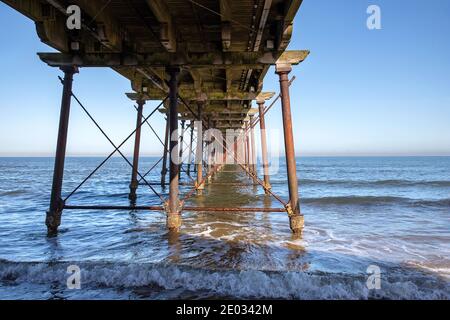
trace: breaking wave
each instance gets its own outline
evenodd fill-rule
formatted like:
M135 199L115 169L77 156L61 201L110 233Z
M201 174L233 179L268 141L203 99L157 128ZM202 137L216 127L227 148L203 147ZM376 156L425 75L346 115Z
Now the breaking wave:
M449 282L435 276L417 271L390 270L388 279L383 279L381 290L369 290L366 286L367 274L355 275L316 272L270 271L247 270L243 271L196 269L182 266L155 264L80 263L82 290L114 289L121 291L129 291L138 288L147 287L152 291L181 290L199 292L207 292L210 297L257 298L296 299L450 299L450 289ZM26 283L30 285L45 285L65 289L68 274L66 272L68 266L76 263L26 263L3 261L0 264L0 280L3 284L12 286Z

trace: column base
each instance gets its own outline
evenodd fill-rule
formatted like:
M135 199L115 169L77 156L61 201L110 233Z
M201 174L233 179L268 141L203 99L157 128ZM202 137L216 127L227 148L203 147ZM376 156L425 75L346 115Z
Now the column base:
M204 182L199 186L197 182L195 182L195 184L197 195L201 195L203 194L204 186Z
M129 188L130 188L130 192L128 196L128 199L132 202L136 202L137 198L136 189L137 191L137 185L131 184Z
M295 215L289 217L290 224L290 228L291 228L293 234L300 235L302 234L304 226L304 216L302 215Z
M161 187L164 188L166 187L166 178L167 170L163 170L161 173Z
M61 222L62 210L58 210L50 211L50 210L46 212L46 218L45 222L47 227L47 232L48 236L53 236L57 235L58 231L58 227L60 226Z
M137 197L136 193L130 193L128 196L128 200L129 198L130 202L135 203L137 199Z
M264 185L265 189L264 190L266 195L270 195L269 191L267 191L272 189L270 188L272 188L270 183L265 182Z
M181 226L182 222L181 214L177 213L169 213L167 216L166 226L170 232L178 232Z

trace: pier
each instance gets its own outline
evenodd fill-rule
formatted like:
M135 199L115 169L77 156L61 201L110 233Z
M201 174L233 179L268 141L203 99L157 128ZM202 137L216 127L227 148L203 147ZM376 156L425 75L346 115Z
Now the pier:
M306 50L286 51L292 35L294 18L301 6L302 0L129 0L94 1L90 0L2 0L7 4L35 22L37 37L58 52L39 52L38 57L50 67L62 70L62 92L54 171L49 209L46 215L46 223L49 235L56 235L64 210L137 210L166 212L167 228L172 232L178 232L182 226L182 212L277 212L287 214L293 234L301 234L305 221L300 210L289 87L296 77L291 76L292 68L305 60L310 52ZM76 75L85 68L111 68L130 81L132 92L124 92L135 106L136 128L119 144L115 144L73 91ZM111 152L70 194L62 194L66 149L71 107L76 102L113 148ZM79 205L68 201L113 155L120 155L130 167L129 206L111 206ZM271 190L265 116L278 100L281 107L289 199L283 199ZM191 199L198 197L208 198L208 193L226 189L227 185L262 188L267 197L271 197L280 205L253 208L231 203L226 208L204 200L201 204ZM163 151L160 158L148 172L142 172L139 165L142 126L148 126L160 142ZM272 65L280 81L280 93L263 92L264 78ZM160 201L158 206L138 206L139 188L150 188ZM256 134L260 134L263 174L259 176L256 165ZM156 132L148 121L152 117L161 117L165 122L165 132ZM134 140L133 159L129 160L120 149L128 140ZM161 163L160 181L149 181L147 177ZM79 27L69 28L67 21L80 18ZM147 110L147 101L161 101L155 109ZM191 186L188 192L180 192L180 184ZM168 197L164 197L159 190L168 187ZM72 4L81 11L67 10ZM246 179L236 179L236 171Z

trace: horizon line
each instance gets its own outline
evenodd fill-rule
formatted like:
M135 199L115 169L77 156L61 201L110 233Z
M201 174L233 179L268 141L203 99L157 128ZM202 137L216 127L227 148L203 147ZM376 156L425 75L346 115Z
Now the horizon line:
M446 154L381 154L356 154L350 153L348 154L296 154L295 157L406 157L450 157L450 153ZM55 158L55 155L37 154L0 154L0 158ZM105 157L108 155L96 154L72 154L70 155L66 155L66 158L98 158ZM139 157L141 158L146 157L160 157L160 154L144 154ZM123 158L119 155L115 155L110 158ZM133 157L133 154L125 154L126 157ZM284 158L284 155L281 155L277 158Z

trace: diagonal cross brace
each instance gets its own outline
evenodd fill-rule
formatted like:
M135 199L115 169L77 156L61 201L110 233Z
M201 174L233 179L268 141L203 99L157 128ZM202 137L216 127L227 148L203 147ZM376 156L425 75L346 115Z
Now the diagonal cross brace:
M126 157L119 149L134 135L138 128L142 126L144 122L142 122L137 128L133 130L127 138L118 146L116 146L94 119L87 110L77 97L72 92L71 95L77 102L88 116L94 123L96 126L107 139L115 149L109 154L107 158L100 163L76 188L63 200L65 202L74 194L78 191L81 186L88 180L117 152L121 155L128 164L135 170L130 162ZM155 189L150 185L140 173L136 169L136 172L140 177L149 187L153 192L153 193L159 197L161 201L165 201L164 200L161 195L157 193ZM167 99L167 96L150 114L145 120L149 119Z

